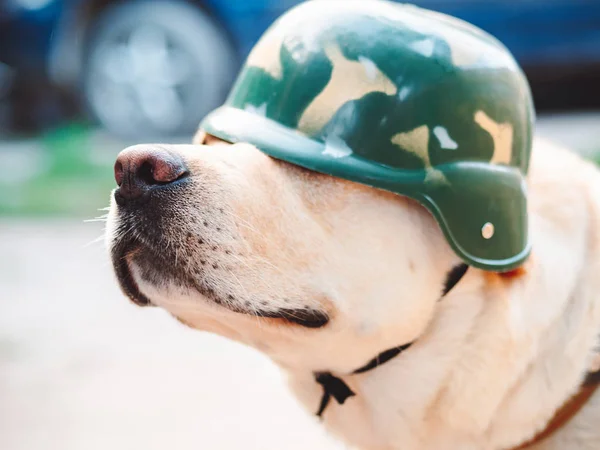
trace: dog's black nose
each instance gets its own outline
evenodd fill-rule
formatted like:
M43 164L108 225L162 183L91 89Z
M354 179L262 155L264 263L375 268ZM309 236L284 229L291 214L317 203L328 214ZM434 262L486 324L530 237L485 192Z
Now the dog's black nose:
M118 156L114 168L115 179L119 187L115 196L117 200L125 201L138 199L152 187L158 185L166 185L187 176L187 169L181 157L162 148L136 146L123 150Z

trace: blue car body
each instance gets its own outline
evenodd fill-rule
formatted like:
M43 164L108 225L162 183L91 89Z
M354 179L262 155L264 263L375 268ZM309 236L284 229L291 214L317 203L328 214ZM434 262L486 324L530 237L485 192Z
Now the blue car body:
M562 65L586 65L600 62L600 1L596 0L414 0L414 4L455 16L474 24L494 35L510 49L521 64L526 67ZM287 9L300 2L292 0L254 0L240 1L218 0L206 0L206 4L211 8L231 32L243 56L247 53L253 44L273 20Z
M508 47L524 67L592 64L600 62L600 0L415 0L416 4L461 18L478 26L494 35ZM87 0L50 0L37 2L38 7L34 9L23 6L32 3L10 0L1 2L0 11L0 61L12 65L42 69L47 60L53 44L52 39L63 22L63 15L84 5ZM228 32L239 52L240 58L245 57L252 46L268 26L280 15L289 8L300 2L296 0L203 0L202 4Z
M3 114L0 129L29 130L47 127L69 118L93 116L102 126L111 127L90 108L90 96L86 88L86 56L91 53L89 45L95 26L109 7L133 2L150 2L154 0L0 0L0 102L8 114ZM597 79L600 72L600 0L413 0L414 4L461 18L489 32L505 44L523 67L531 85L537 110L599 108L600 100ZM231 66L229 78L233 78L236 63L240 66L254 44L275 19L303 0L172 0L186 3L210 16L222 32L221 37L228 38L237 58ZM181 134L190 131L182 125ZM228 86L221 86L223 93Z

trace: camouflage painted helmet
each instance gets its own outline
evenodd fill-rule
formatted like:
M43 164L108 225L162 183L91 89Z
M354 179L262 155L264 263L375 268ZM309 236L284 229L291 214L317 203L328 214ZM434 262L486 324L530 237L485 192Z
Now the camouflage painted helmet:
M503 271L518 267L529 255L525 178L530 154L534 116L530 91L524 75L506 48L488 34L458 19L412 6L377 0L310 1L296 7L278 19L253 48L225 105L208 115L199 128L228 142L250 142L270 156L320 172L387 190L416 199L433 213L453 249L466 263L486 270Z

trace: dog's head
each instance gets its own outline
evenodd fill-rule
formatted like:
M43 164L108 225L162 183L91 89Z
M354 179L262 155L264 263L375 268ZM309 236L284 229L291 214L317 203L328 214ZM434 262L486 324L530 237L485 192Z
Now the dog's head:
M209 136L203 145L138 145L122 151L114 168L119 186L113 196L107 235L115 269L123 290L135 302L163 307L182 322L195 328L215 332L261 349L285 367L318 370L327 369L345 371L356 368L382 350L413 341L424 332L447 283L448 273L460 262L447 243L430 212L413 200L365 186L310 171L270 158L249 144L227 144Z

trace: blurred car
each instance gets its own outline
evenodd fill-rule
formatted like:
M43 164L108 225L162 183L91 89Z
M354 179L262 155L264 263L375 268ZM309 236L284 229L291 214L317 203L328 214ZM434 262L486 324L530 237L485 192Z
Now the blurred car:
M132 137L138 135L163 137L190 133L206 113L223 101L241 63L255 42L274 19L299 1L295 0L2 0L0 6L0 95L9 90L2 87L12 84L10 115L14 124L46 125L59 117L71 115L80 110L87 110L105 127L118 134ZM460 17L492 33L510 48L532 79L536 100L548 98L536 91L536 78L543 91L544 83L568 71L582 71L600 64L600 2L596 0L416 0L416 4Z

